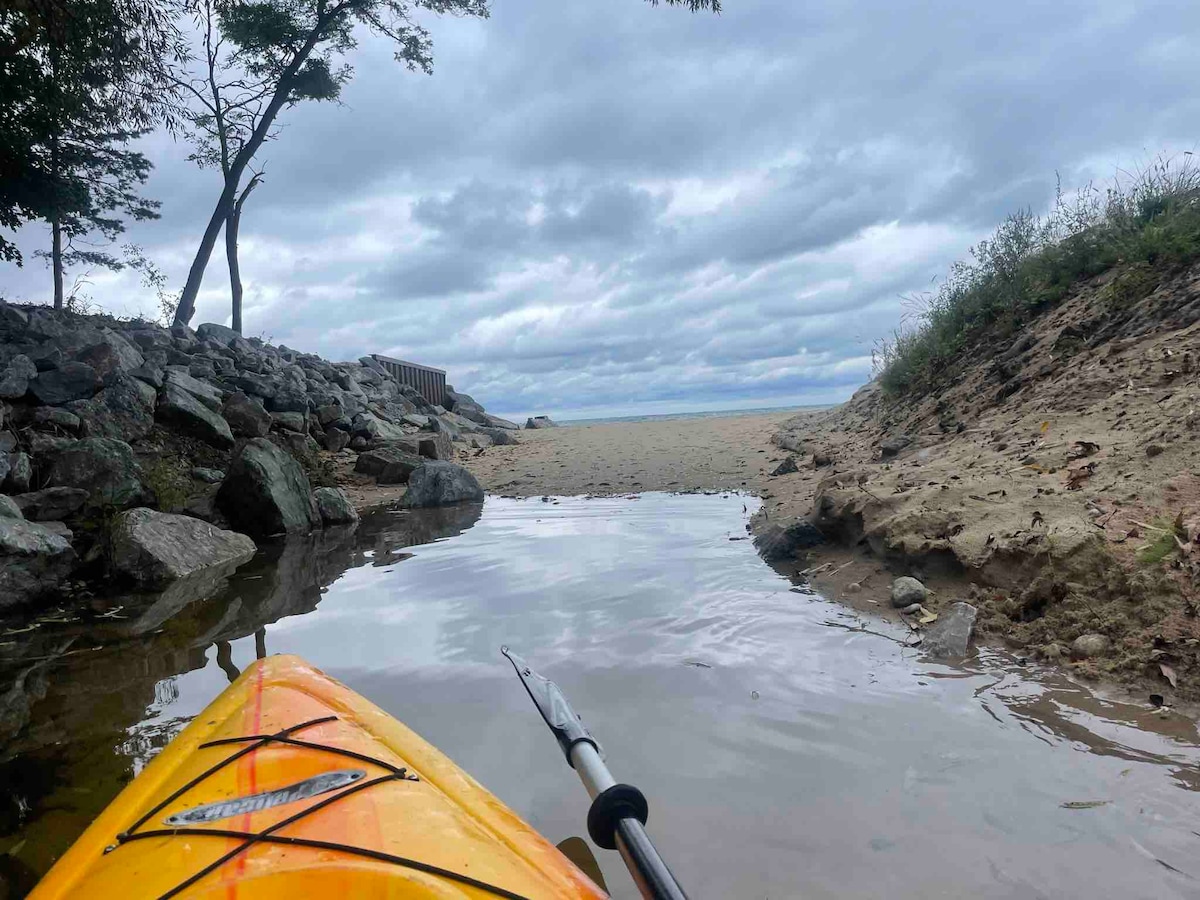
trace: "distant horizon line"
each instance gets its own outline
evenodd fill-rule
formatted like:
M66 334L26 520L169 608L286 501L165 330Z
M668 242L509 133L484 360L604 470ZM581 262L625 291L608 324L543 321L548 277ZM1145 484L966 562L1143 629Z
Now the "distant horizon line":
M828 408L839 405L838 401L830 403L791 403L774 406L752 407L723 407L647 413L631 413L623 415L574 415L570 417L558 417L547 414L556 424L573 424L618 421L640 420L675 417L690 417L746 415L794 410L807 410ZM529 417L511 413L499 413L503 417L512 416L524 419Z

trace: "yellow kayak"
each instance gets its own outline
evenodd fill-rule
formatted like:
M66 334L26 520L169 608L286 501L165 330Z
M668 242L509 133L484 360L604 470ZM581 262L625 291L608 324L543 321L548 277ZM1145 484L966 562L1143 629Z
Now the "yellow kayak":
M209 900L267 900L273 898L602 898L608 896L541 835L429 743L365 699L294 656L273 656L251 665L137 776L58 862L32 893L33 900L56 898L205 898Z

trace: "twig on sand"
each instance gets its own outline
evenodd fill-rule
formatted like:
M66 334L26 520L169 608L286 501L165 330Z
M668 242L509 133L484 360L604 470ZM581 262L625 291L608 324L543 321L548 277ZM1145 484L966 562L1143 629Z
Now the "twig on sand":
M838 622L831 620L825 620L820 623L821 625L838 628L856 633L864 633L883 638L897 643L905 647L914 647L916 644L879 632L868 629L864 623L859 625L859 627L852 627L844 623Z

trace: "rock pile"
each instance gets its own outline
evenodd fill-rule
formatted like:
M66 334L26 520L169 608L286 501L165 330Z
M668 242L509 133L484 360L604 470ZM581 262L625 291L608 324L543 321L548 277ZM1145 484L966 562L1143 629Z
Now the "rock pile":
M256 539L356 521L355 511L339 488L319 487L321 454L359 453L357 468L388 484L404 484L425 465L436 461L413 505L474 499L470 476L451 463L461 453L516 441L517 425L489 414L473 398L447 387L445 407L431 404L413 387L399 383L372 356L339 363L238 334L222 325L160 327L152 323L73 314L0 302L0 497L0 603L6 607L53 595L61 582L84 562L99 567L121 513L133 509L140 534L162 529L187 537L187 523L154 518L151 514L180 513L214 524L203 543L215 547L248 546L217 533L227 525Z

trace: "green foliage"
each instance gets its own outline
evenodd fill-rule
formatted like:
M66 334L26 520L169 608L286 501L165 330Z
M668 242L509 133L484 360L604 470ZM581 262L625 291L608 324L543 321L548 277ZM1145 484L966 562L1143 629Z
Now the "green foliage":
M1149 543L1142 548L1137 555L1138 562L1148 565L1161 563L1179 551L1179 545L1177 538L1182 540L1186 539L1186 533L1183 528L1180 520L1172 520L1168 518L1162 517L1156 520L1149 536Z
M985 338L999 343L1065 298L1076 284L1121 266L1107 288L1107 298L1113 304L1128 305L1151 293L1166 272L1200 258L1200 173L1188 154L1181 162L1161 157L1131 178L1121 179L1103 191L1090 184L1068 200L1059 190L1053 210L1042 218L1025 209L1008 217L990 238L972 248L970 260L956 262L936 292L908 299L919 308L914 321L876 348L875 358L881 384L891 394L926 393L953 376L964 352Z
M62 263L110 266L116 258L82 239L96 231L109 241L123 229L122 218L154 218L156 206L136 195L151 166L142 154L127 150L125 145L164 118L170 91L164 75L179 49L173 18L175 0L22 0L0 5L0 153L0 227L15 229L30 219L58 220L65 249ZM0 235L0 258L21 264L20 254L9 240Z
M721 13L720 0L662 0L669 5L680 5L688 7L693 12L710 9L715 13ZM659 0L648 0L652 5L656 6L659 4Z

